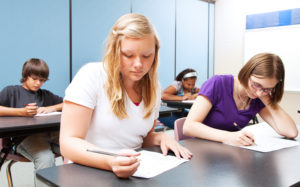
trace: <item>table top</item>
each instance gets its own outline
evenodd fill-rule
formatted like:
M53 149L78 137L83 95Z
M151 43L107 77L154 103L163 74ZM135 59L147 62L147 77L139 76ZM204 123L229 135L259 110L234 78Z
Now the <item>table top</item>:
M257 152L241 148L210 141L198 139L188 139L181 142L183 144L193 152L193 158L188 162L183 163L177 167L150 179L144 179L132 177L128 179L119 179L111 172L88 167L76 164L68 164L39 170L36 175L42 180L54 186L71 186L75 187L84 186L110 186L172 186L187 186L191 187L196 186L215 186L246 187L250 186L279 187L292 185L300 180L300 164L299 160L300 150L300 146L293 147L267 153ZM147 150L160 152L159 147L153 147Z
M176 108L165 106L161 106L159 112L159 117L168 117L172 115L172 113L180 111L178 108Z
M60 126L60 123L61 115L48 115L50 116L46 116L24 117L0 117L0 138L11 137L24 136L36 133L48 131L52 131L59 130ZM168 116L175 112L179 110L176 108L171 108L166 106L162 106L160 109L160 116Z
M162 102L167 104L168 107L184 108L190 109L192 107L193 103L188 102L176 101L163 100Z
M24 136L35 133L49 131L59 130L60 125L60 121L61 115L55 115L51 116L29 117L0 117L0 138L9 137Z

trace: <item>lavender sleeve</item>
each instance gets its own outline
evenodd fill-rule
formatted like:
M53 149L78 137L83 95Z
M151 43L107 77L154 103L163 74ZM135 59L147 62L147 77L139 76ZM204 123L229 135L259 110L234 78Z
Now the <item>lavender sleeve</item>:
M215 105L217 101L217 89L216 89L218 86L218 76L214 76L208 80L202 84L202 85L198 93L198 95L202 95L208 98L212 104L213 105Z

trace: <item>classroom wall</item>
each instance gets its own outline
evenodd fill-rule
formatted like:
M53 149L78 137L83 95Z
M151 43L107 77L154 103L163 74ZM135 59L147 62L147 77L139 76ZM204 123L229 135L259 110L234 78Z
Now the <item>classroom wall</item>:
M1 66L0 71L0 91L7 85L19 85L20 83L22 68L23 63L30 58L42 58L48 65L50 70L49 81L47 81L43 87L52 91L60 96L64 96L64 91L69 83L69 7L68 0L29 0L23 1L1 0L0 3L0 62Z
M206 2L196 0L177 0L176 13L176 74L180 73L180 72L188 67L192 68L196 70L198 74L196 85L200 86L205 81L212 75L212 71L210 64L213 64L213 59L211 59L213 52L212 48L210 48L213 44L209 37L214 35L213 29L209 26L214 24L213 23L214 18L212 13L214 9L211 7L215 6Z
M300 1L296 0L242 0L244 1L236 0L217 0L215 3L215 53L214 74L230 74L237 75L244 62L244 36L246 24L246 15L252 13L266 12L269 11L291 9L300 7ZM290 92L285 92L284 96L280 104L292 117L299 126L300 124L300 114L296 111L300 109L300 92Z
M193 68L198 72L199 76L196 84L199 86L213 73L213 59L214 13L214 5L200 0L167 0L163 1L157 0L104 0L100 1L96 0L89 0L88 2L77 0L72 0L72 55L72 77L85 64L92 61L102 61L106 42L105 39L115 21L122 15L129 12L142 14L148 17L155 27L161 43L158 72L159 76L159 80L163 89L170 85L178 73L187 68Z
M96 61L102 61L107 36L114 23L121 15L132 12L145 14L155 26L161 42L159 73L159 79L163 89L169 86L179 72L188 67L194 68L200 74L197 83L198 87L213 74L214 5L204 0L167 0L163 1L157 0L91 0L87 1L75 0L31 0L23 1L1 0L0 5L0 61L1 65L0 74L0 91L7 85L16 85L20 84L22 64L31 57L41 58L46 61L50 69L50 79L42 88L48 89L63 97L65 89L78 70L86 63Z

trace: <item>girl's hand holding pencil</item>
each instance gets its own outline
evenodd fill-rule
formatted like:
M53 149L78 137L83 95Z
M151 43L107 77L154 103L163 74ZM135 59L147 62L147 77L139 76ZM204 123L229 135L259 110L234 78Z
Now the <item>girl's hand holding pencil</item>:
M88 152L96 153L97 154L101 154L103 155L114 156L110 159L109 164L110 166L112 171L120 178L127 178L133 175L136 171L140 164L140 162L138 158L135 158L140 155L140 153L133 150L124 149L117 153L110 152L104 151L87 149Z
M256 145L254 140L254 136L251 132L245 131L243 131L241 127L236 123L234 121L233 125L240 131L230 132L229 132L228 136L226 136L224 141L223 142L223 143L231 145L240 146L249 146Z

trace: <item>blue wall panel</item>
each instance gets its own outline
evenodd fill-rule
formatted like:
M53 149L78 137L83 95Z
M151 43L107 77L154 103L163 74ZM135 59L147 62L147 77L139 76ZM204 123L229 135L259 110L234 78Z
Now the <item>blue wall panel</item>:
M160 65L158 70L159 74L159 80L161 84L163 89L170 85L174 79L175 67L175 0L166 0L162 1L158 0L132 0L132 12L142 14L148 17L156 28L161 44L159 60Z
M105 50L106 40L107 37L111 28L118 18L123 15L130 12L130 0L91 0L87 1L77 0L72 0L72 63L73 61L72 71L73 77L79 69L85 64L89 62L96 61L102 61L103 55Z
M266 28L271 27L286 26L300 24L300 7L295 9L284 10L265 13L264 13L249 15L246 16L246 28L247 30L252 29Z
M176 19L176 73L178 74L183 70L187 68L192 68L196 70L198 74L197 86L199 86L207 79L208 73L208 3L203 1L195 0L176 0L176 12L177 10Z
M209 69L208 74L208 78L212 77L214 74L214 33L215 35L214 28L214 11L215 5L213 4L209 4L209 46L208 50L209 54L209 59L208 63Z
M28 59L34 57L40 58L46 61L50 69L50 80L41 88L46 88L59 95L64 97L64 91L69 82L69 16L68 0L28 0L24 1L8 0L2 0L0 3L0 59L1 66L0 73L0 89L1 89L8 85L16 85L20 83L22 64Z
M146 15L152 22L156 28L161 42L159 74L159 78L163 88L166 88L174 79L175 75L184 69L190 67L196 69L200 76L197 83L199 85L213 74L213 45L214 5L210 4L209 8L210 18L210 31L208 31L208 3L197 0L167 0L163 1L155 0L92 0L86 1L76 0L72 0L72 75L73 77L82 65L92 61L102 61L107 36L112 26L120 16L130 12L130 11ZM32 57L42 58L47 62L50 68L50 80L42 87L50 90L59 95L64 96L64 91L69 83L69 60L70 49L69 32L69 0L45 0L41 1L35 0L20 1L10 0L1 0L0 5L0 61L1 65L0 74L0 90L7 85L20 84L21 72L22 64L28 59ZM208 36L210 41L208 46ZM177 12L175 15L175 8Z

